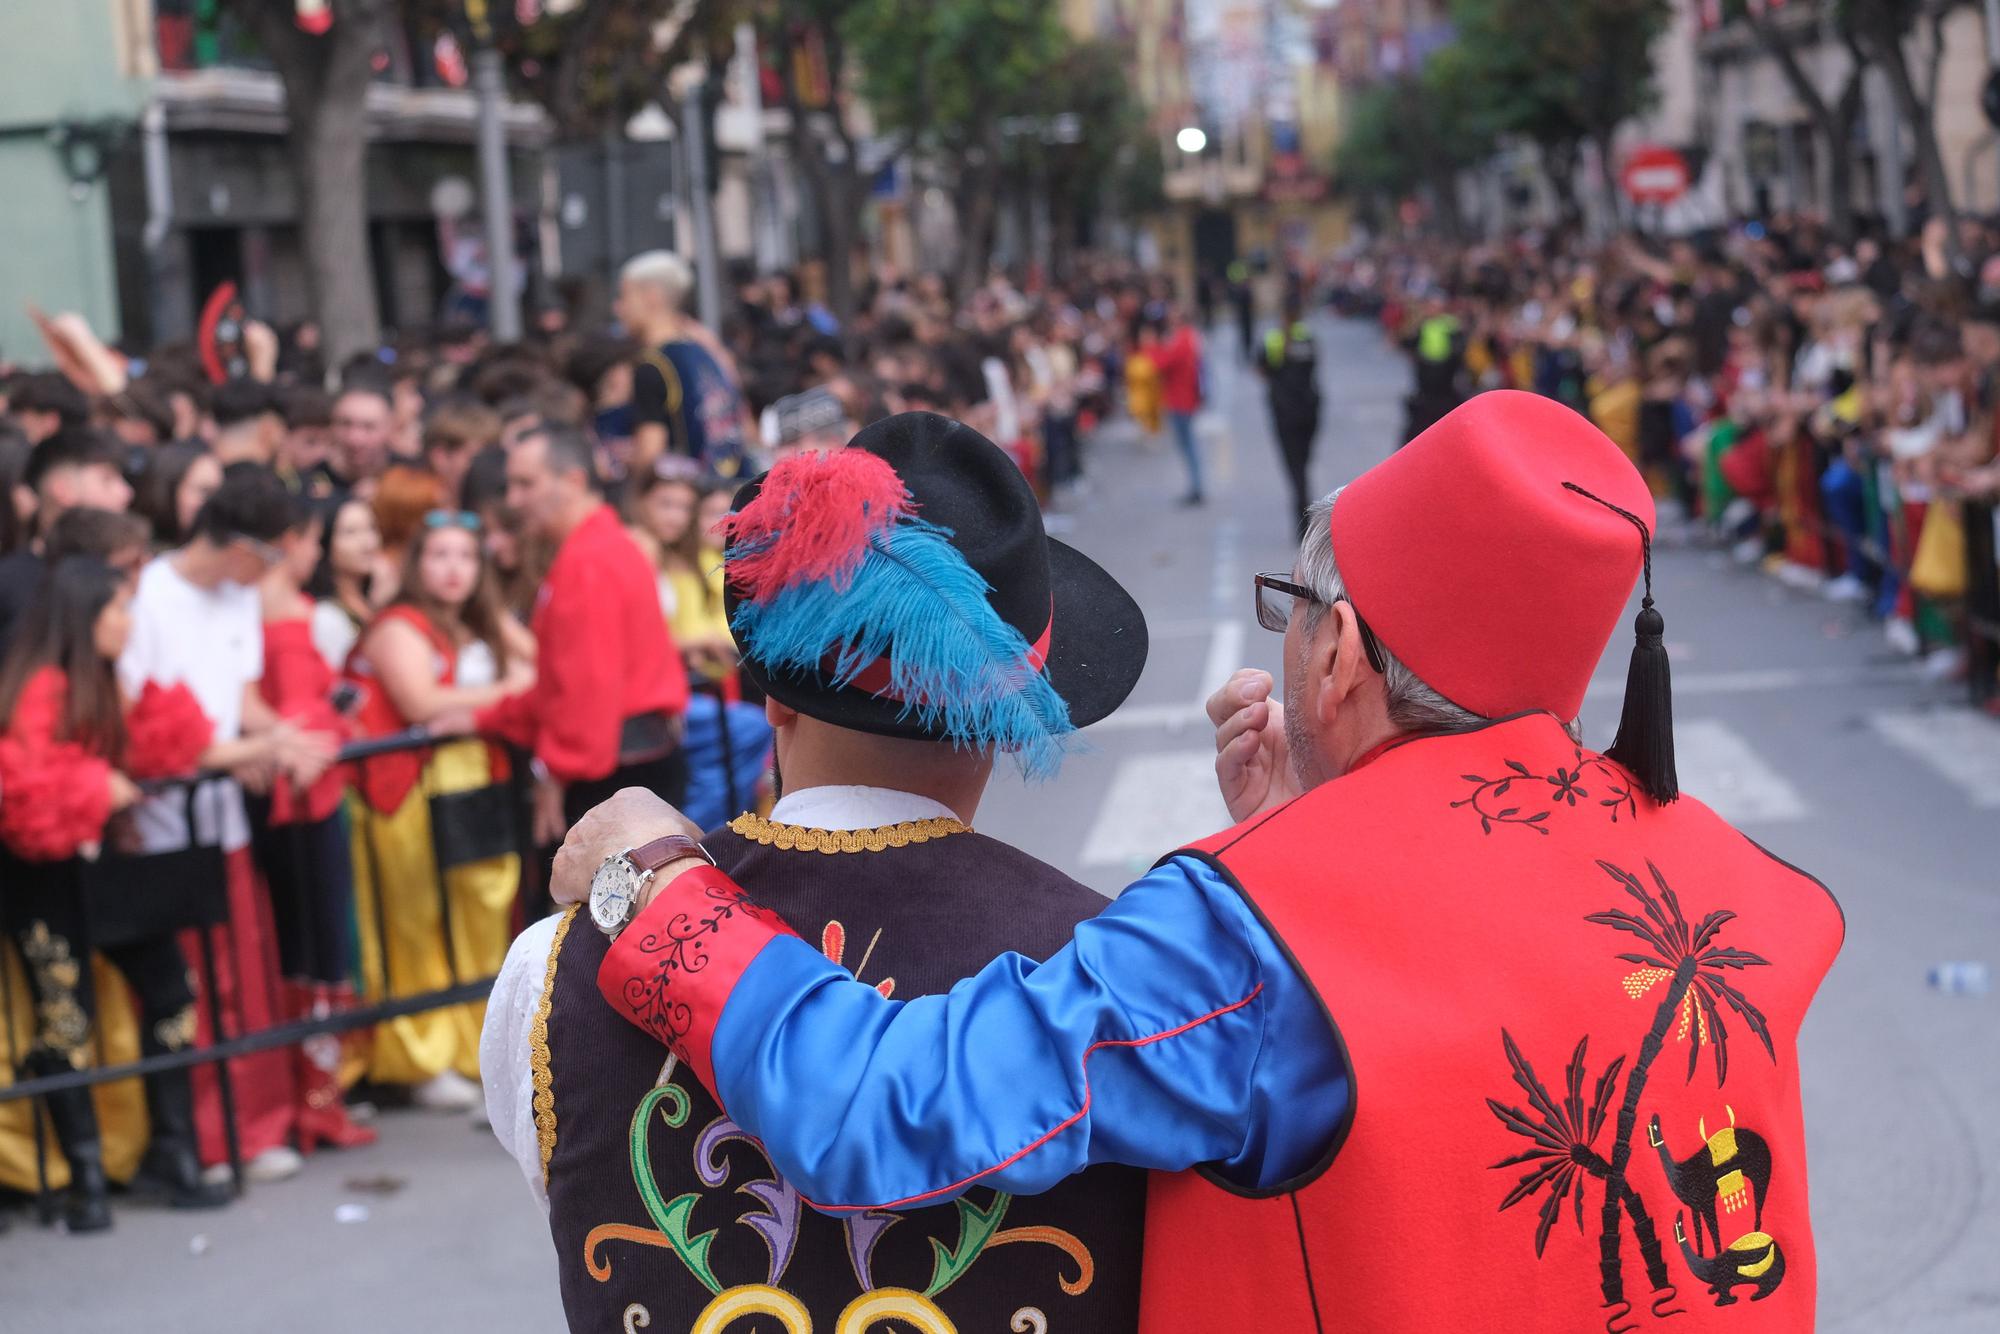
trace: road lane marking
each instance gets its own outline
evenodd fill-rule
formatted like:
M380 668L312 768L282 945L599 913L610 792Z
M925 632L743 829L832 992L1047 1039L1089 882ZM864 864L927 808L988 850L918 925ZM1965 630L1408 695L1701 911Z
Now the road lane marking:
M1815 687L1835 687L1900 682L1914 682L1921 679L1921 670L1911 663L1866 667L1771 669L1674 673L1673 688L1676 698L1706 695L1772 692ZM1588 693L1622 698L1626 680L1620 675L1593 678Z
M2000 727L1975 709L1957 707L1915 712L1887 712L1870 715L1868 722L1879 735L1961 789L1976 808L2000 808Z
M1120 865L1136 876L1168 851L1227 827L1231 823L1215 782L1212 751L1189 750L1136 755L1121 762L1108 787L1081 854L1084 864L1092 866Z
M1245 627L1241 621L1227 620L1215 622L1201 679L1197 703L1198 710L1205 710L1207 700L1243 664L1242 658Z
M1723 819L1735 824L1779 822L1805 818L1810 810L1796 789L1761 757L1741 735L1722 722L1710 719L1677 720L1674 741L1680 789L1714 809Z

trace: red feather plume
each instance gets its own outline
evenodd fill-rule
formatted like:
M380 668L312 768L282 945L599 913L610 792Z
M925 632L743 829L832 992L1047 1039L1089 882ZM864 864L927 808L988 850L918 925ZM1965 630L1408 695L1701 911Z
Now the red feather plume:
M746 598L759 602L792 585L826 579L844 591L861 565L872 537L915 513L905 485L888 462L862 449L795 455L777 464L766 477L756 498L725 522L729 545L728 577Z

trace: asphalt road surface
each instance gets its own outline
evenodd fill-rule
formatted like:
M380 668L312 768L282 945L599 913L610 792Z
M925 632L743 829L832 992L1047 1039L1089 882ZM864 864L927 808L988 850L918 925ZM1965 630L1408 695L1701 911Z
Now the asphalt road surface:
M1927 979L1936 964L2000 962L2000 728L1893 656L1859 615L1776 585L1702 548L1663 549L1655 577L1674 665L1682 784L1783 857L1819 874L1843 901L1850 934L1801 1038L1824 1330L1946 1333L2000 1330L2000 1215L1989 1180L2000 1167L2000 1049L1993 996L1938 990ZM0 1330L212 1334L216 1331L545 1334L562 1329L548 1234L513 1166L488 1136L457 1118L404 1112L386 1117L379 1147L313 1159L299 1179L256 1189L234 1209L205 1217L123 1209L111 1235L74 1239L18 1222L0 1241ZM1225 336L1211 356L1217 400L1206 424L1213 501L1201 511L1175 507L1183 484L1171 449L1115 425L1091 445L1088 490L1052 519L1052 529L1111 568L1147 608L1154 648L1139 690L1052 784L1030 787L1002 771L977 817L981 829L1043 855L1110 895L1172 847L1224 824L1200 702L1227 673L1246 663L1276 670L1278 642L1251 618L1250 574L1292 564L1292 534L1257 382L1242 373ZM1406 370L1368 325L1327 323L1322 330L1327 406L1313 480L1329 490L1386 455L1397 442ZM1603 746L1615 728L1628 641L1618 636L1585 709L1586 739Z

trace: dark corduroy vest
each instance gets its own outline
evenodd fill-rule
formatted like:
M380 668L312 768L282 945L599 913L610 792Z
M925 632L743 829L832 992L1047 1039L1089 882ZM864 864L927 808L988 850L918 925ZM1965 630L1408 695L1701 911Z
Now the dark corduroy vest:
M661 1078L667 1052L604 1003L595 980L608 943L585 915L561 935L548 994L545 1058L537 1052L538 1122L545 1148L551 1221L566 1315L576 1334L636 1329L714 1334L859 1334L1058 1330L1103 1334L1136 1328L1144 1204L1144 1175L1122 1168L1095 1168L1040 1196L1015 1198L978 1186L950 1206L832 1218L806 1207L685 1068ZM1012 847L971 832L924 838L853 836L880 849L835 854L765 845L724 829L705 841L721 867L858 978L899 999L942 992L1006 950L1044 959L1067 942L1074 924L1102 908L1102 897ZM1008 885L1005 896L966 892L969 885Z

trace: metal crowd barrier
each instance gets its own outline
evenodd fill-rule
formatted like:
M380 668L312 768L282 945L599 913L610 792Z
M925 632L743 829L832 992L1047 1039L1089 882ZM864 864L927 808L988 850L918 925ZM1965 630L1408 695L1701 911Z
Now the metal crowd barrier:
M431 829L441 927L451 986L395 997L385 911L387 895L368 831L360 838L370 862L375 939L381 955L382 1000L307 1019L248 1030L241 1013L242 979L234 989L240 1012L231 1017L222 1012L213 928L231 923L222 848L198 842L197 794L230 777L226 773L206 772L140 784L147 795L183 794L190 840L188 848L157 854L108 853L81 871L90 949L197 928L203 996L212 1041L206 1046L22 1080L0 1088L0 1104L204 1064L215 1065L230 1161L239 1191L243 1180L237 1114L228 1061L239 1056L293 1045L313 1036L348 1032L399 1017L485 999L496 977L463 978L452 936L447 871L472 860L471 851L488 857L510 850L522 858L524 892L535 860L527 811L526 763L511 764L504 799L488 803L485 813L505 812L507 827L488 829L475 848L440 841L438 828ZM336 761L364 770L371 759L474 738L438 737L419 726L385 737L351 743L340 750ZM0 995L7 998L8 1065L18 1075L23 1065L15 1046L10 981L0 971ZM38 1164L45 1152L39 1107L35 1126ZM292 840L295 856L305 857L303 841ZM82 985L94 985L87 959Z

